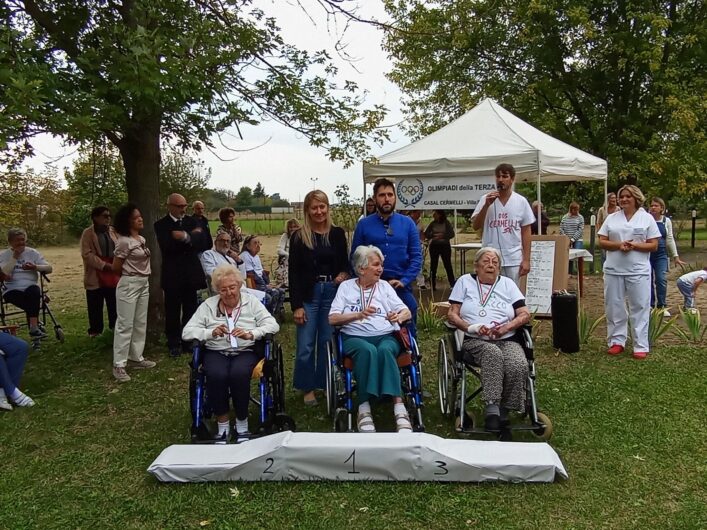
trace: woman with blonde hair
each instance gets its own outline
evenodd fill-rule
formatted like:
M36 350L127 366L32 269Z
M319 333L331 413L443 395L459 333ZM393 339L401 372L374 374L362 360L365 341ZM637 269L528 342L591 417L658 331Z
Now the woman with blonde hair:
M628 334L628 320L630 315L632 328L633 346L633 358L638 359L645 359L649 352L648 331L650 311L651 271L649 255L658 248L658 240L661 234L653 217L642 208L645 198L640 189L632 185L626 185L619 189L618 198L621 210L609 215L598 232L600 247L608 252L604 268L604 287L605 309L607 321L608 355L620 355L624 350ZM626 299L628 303L628 314L626 308Z
M333 225L328 197L321 190L314 190L305 195L303 225L290 237L289 264L289 279L290 301L297 330L297 349L294 369L293 384L295 388L304 392L305 405L317 405L314 390L324 388L326 369L326 345L332 334L332 329L328 321L328 314L339 284L349 278L348 250L345 232L342 228Z

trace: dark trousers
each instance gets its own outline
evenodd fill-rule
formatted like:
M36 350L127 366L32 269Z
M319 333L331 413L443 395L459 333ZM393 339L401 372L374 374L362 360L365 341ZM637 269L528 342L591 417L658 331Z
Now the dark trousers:
M41 298L41 291L39 285L32 285L23 291L13 290L6 292L4 296L4 300L12 304L25 311L28 318L34 317L38 317L40 308Z
M430 262L431 282L433 290L436 288L436 275L439 259L441 257L451 289L454 286L455 278L451 260L451 245L449 241L431 241L429 245Z
M253 370L262 356L253 351L247 350L241 352L237 355L225 355L217 351L205 349L203 362L206 378L207 396L215 415L219 416L229 413L229 393L232 400L237 420L243 420L247 418L250 395L250 381Z
M179 288L163 289L164 293L165 311L165 332L167 339L167 344L170 349L180 347L182 344L181 336L183 328L188 322L195 312L198 306L197 293L194 288L181 287Z
M117 316L116 307L116 288L101 287L97 289L86 290L86 295L89 325L88 333L92 335L96 334L100 334L104 331L103 313L104 301L107 310L109 329L114 329Z

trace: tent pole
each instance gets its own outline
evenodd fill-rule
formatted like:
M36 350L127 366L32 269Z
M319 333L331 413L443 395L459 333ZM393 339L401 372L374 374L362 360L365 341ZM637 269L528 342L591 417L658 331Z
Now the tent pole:
M542 236L541 221L541 213L542 209L539 205L541 204L541 183L540 154L538 150L536 154L537 158L537 195L538 207L539 211L534 212L537 217L537 234Z

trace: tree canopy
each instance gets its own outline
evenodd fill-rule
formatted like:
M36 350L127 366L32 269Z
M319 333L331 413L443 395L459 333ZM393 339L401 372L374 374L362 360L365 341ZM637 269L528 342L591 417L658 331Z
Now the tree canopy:
M118 148L123 162L128 198L139 206L149 228L159 216L161 207L159 177L162 143L168 143L184 151L213 145L215 135L229 127L273 120L293 129L315 146L325 148L330 158L350 162L367 154L369 141L381 141L387 133L377 127L385 111L380 107L364 108L364 96L351 81L338 86L332 81L336 70L325 51L312 53L297 48L285 41L275 20L267 16L252 0L123 0L116 1L90 0L0 0L0 126L0 151L6 159L30 153L29 137L47 131L77 143L106 137ZM160 257L152 229L144 232L152 252L151 322L159 322L159 283ZM341 0L317 0L313 5L339 5Z
M1 28L0 80L5 88L0 103L4 109L1 125L3 146L17 145L38 132L49 131L75 141L92 140L104 134L120 148L138 134L137 126L151 124L167 139L184 148L199 148L213 143L213 135L233 124L275 120L297 130L314 144L326 148L333 159L353 160L367 151L366 135L381 139L384 133L375 129L382 116L382 108L363 109L354 82L337 88L330 80L336 71L325 52L308 53L285 42L275 21L253 6L252 0L233 0L225 3L214 0L133 0L120 2L1 0L0 9L5 23Z
M450 1L386 0L386 9L396 25L388 30L385 45L395 62L390 78L402 88L409 132L415 137L426 135L472 108L482 97L490 97L537 127L573 145L607 159L614 184L632 173L646 192L700 200L707 194L707 89L707 21L707 4L700 0L680 0L657 2L642 0L552 0L545 1L503 0L462 0Z

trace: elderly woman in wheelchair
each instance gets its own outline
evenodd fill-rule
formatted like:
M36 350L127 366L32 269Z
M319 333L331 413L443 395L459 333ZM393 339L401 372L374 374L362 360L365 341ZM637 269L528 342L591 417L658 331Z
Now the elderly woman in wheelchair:
M456 283L449 298L450 306L448 317L449 323L465 334L460 353L464 362L481 368L482 397L485 404L485 431L497 433L507 429L509 411L526 412L526 385L529 373L529 365L523 348L516 335L531 318L523 295L512 280L500 275L501 255L495 248L485 247L477 252L474 259L475 273L462 276Z
M399 324L411 318L411 314L389 283L380 279L383 269L383 254L376 246L358 246L353 255L353 267L358 278L344 281L340 284L329 313L329 324L341 327L342 345L347 357L354 359L353 374L356 381L359 402L357 424L359 432L371 433L376 431L371 412L370 399L385 396L392 397L397 432L412 432L412 426L402 397L400 373L396 359L401 350L401 346L393 334L401 328Z
M235 411L235 441L239 443L248 440L251 436L248 425L248 407L250 399L250 382L253 371L263 355L256 346L256 341L279 331L279 326L261 302L250 294L241 290L243 279L239 271L233 265L220 265L212 271L212 281L217 294L202 303L183 330L182 340L204 342L203 357L203 367L206 378L206 393L218 423L217 440L224 443L228 440L230 432L229 415L229 394L232 399Z

